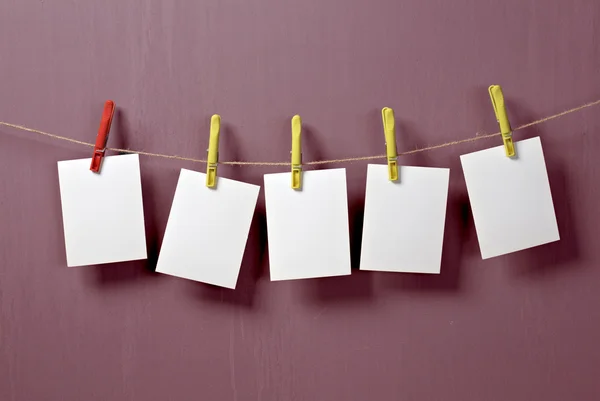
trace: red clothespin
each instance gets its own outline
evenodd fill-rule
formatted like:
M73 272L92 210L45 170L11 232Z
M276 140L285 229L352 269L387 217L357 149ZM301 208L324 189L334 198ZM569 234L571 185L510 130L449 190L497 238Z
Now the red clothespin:
M95 145L90 168L91 172L99 173L101 164L104 156L109 133L115 109L114 101L108 100L105 104L99 129Z

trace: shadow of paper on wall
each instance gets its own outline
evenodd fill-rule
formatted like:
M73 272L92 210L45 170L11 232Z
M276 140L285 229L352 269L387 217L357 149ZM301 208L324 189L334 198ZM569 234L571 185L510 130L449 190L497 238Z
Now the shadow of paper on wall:
M148 169L144 165L148 159L140 158L141 179L147 259L83 267L88 281L95 287L118 286L127 284L133 285L142 279L158 276L155 271L160 245L159 241L164 231L160 231L157 219L159 208L156 202L156 194L154 182L158 178L150 179L154 176L148 173ZM132 135L125 113L117 107L107 145L111 147L127 149L129 145L129 139ZM176 183L178 172L169 170L169 181ZM161 184L165 184L166 180L162 179Z
M160 247L159 240L163 237L164 231L164 227L160 231L157 219L158 207L155 202L156 198L154 192L154 184L149 175L142 173L141 178L145 231L147 251L147 259L141 260L83 267L80 268L86 269L86 275L90 276L90 281L92 285L102 287L116 285L131 284L140 279L152 277L159 278L160 274L155 273ZM176 183L176 178L174 174L170 174L173 182ZM166 180L160 181L164 184Z
M240 306L248 309L252 309L256 293L258 281L264 275L264 266L267 262L266 245L267 240L266 221L264 208L258 209L258 207L253 217L247 242L235 290L192 281L190 281L188 286L195 296L199 297L203 302L206 301L227 306Z
M580 259L577 223L573 213L573 207L569 190L567 177L563 168L558 166L556 162L547 159L548 174L560 236L560 240L518 252L510 255L509 266L516 266L515 274L522 276L532 276L536 277L553 273L557 273L566 268L570 268L576 264L571 263Z
M440 158L427 152L418 152L398 157L400 165L428 167L437 166L450 168L450 177L442 251L440 274L428 274L393 272L373 273L377 275L377 286L401 291L421 292L425 295L429 292L451 292L460 290L461 268L464 252L479 252L472 240L474 229L468 197L465 186L460 161L458 157L445 158L447 164L440 164ZM397 122L398 149L400 153L429 146L423 140L428 134L419 131L416 124L406 119L402 119Z
M466 193L455 194L450 191L447 210L442 253L440 274L392 273L373 273L382 274L378 279L382 287L402 291L421 292L425 295L429 292L455 292L460 290L461 282L461 266L466 244L474 244L469 240L470 232L474 230L468 200Z
M573 211L574 206L571 202L571 195L567 173L569 167L556 158L561 153L552 150L552 140L547 138L541 125L537 125L519 131L515 136L516 141L538 136L542 137L542 143L553 202L560 236L561 240L525 250L509 255L509 266L516 266L515 274L521 276L537 276L558 272L580 258L577 223ZM536 120L534 113L530 112L524 104L507 101L509 111L517 122Z
M366 303L374 300L374 294L372 286L372 273L353 269L351 275L330 277L307 279L299 282L303 290L304 296L308 301L317 305L332 304L342 305L349 303Z
M145 260L133 261L81 267L76 267L79 269L86 269L85 273L92 286L97 287L106 287L126 285L128 284L135 285L139 285L142 279L153 277L157 277L159 275L148 268L146 259Z
M264 275L264 266L268 258L267 247L266 214L264 204L264 192L260 190L257 203L251 223L235 290L198 282L189 282L188 286L193 295L202 301L227 306L239 306L249 309L253 307L259 279ZM238 131L234 126L228 123L223 123L219 146L219 160L241 160L241 154L237 139ZM220 165L218 172L218 176L262 186L262 171L250 169L235 165Z
M373 276L371 272L359 271L364 211L364 199L355 197L356 201L349 204L350 226L351 275L302 280L300 281L307 298L317 304L322 304L344 302L367 302L373 300L374 295L372 282Z

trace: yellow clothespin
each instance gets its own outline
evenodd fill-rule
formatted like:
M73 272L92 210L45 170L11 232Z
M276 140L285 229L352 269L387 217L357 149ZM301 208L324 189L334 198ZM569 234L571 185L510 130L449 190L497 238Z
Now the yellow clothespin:
M515 157L515 151L512 136L512 130L508 118L501 86L497 85L493 85L489 87L489 92L497 120L499 124L503 140L506 156L511 157Z
M301 119L299 115L295 115L291 120L292 132L292 139L291 162L292 167L291 170L291 185L293 189L301 189L302 183L302 164L301 141Z
M207 165L206 186L213 189L216 185L217 175L218 154L220 127L221 120L220 116L216 114L212 116L211 121L209 144L207 161Z
M386 143L389 181L398 181L397 151L395 133L395 119L393 109L386 107L382 108L382 118Z

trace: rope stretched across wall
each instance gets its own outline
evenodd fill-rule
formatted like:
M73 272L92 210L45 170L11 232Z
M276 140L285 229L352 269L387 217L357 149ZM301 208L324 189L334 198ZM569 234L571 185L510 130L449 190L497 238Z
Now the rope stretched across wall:
M457 140L400 153L399 156L406 155L428 151L494 137L501 136L500 132L490 134L478 135L469 138ZM94 148L95 144L53 134L23 126L0 121L0 125L45 136L54 139L73 143ZM600 104L600 99L550 116L548 116L517 127L513 128L513 132L530 127ZM114 152L123 153L140 154L140 155L185 161L203 163L208 162L204 159L198 159L176 155L171 155L127 149L111 148L107 147L106 149ZM305 165L318 165L380 159L386 159L386 154L381 155L367 156L340 159L320 160L302 163ZM290 166L291 162L279 162L226 161L218 163L225 165L256 166Z

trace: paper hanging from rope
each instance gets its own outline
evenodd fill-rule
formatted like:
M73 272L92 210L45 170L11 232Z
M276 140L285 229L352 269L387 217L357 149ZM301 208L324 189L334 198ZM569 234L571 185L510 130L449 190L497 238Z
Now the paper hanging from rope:
M185 169L181 170L157 264L156 271L161 273L233 289L236 285L251 223L260 188L254 185L219 177L215 188L209 188L205 185L206 174Z
M104 158L100 174L90 171L91 158L58 162L58 170L67 260L67 266L93 265L143 259L147 258L139 158L138 154L129 155L111 156Z
M506 157L503 145L461 156L461 160L482 257L484 259L506 254L559 240L559 233L550 188L540 137L536 137L531 139L515 142L516 158Z
M351 273L346 175L345 169L328 169L330 170L307 171L302 173L302 190L295 190L290 187L291 173L268 174L264 176L270 271L272 281L347 275Z
M558 227L552 228L552 225L556 226L556 220L552 206L552 215L554 223L552 223L552 219L543 219L550 226L544 238L528 242L523 240L524 243L517 246L506 246L507 249L499 251L495 250L490 251L486 250L490 241L486 242L487 231L483 228L478 228L478 232L482 251L482 256L485 258L491 255L502 254L549 242L559 240ZM69 202L68 199L70 197L68 189L64 189L65 195L63 201L63 217L65 228L65 240L68 256L87 252L84 248L83 252L73 251L69 244L77 243L69 238L76 238L71 233L73 226L78 229L76 224L72 224L70 215L75 215L69 211L71 206L65 207ZM600 104L600 100L597 100L523 125L514 128L514 131L536 125L590 107ZM18 125L0 122L0 125L34 133L50 137L57 140L67 141L87 146L94 146L93 144L33 129ZM415 150L404 153L407 154L436 149L468 142L500 136L499 132L494 134L478 135L472 138L449 142L443 144ZM204 162L204 160L146 152L141 152L125 149L116 149L106 148L109 150L151 156L173 159L200 162ZM308 165L314 165L348 161L365 160L369 160L385 157L384 156L369 156L353 158L307 162ZM286 166L290 163L282 162L265 162L225 161L220 164L241 165L269 165ZM462 159L465 172L465 176L468 176L468 155L463 155ZM121 257L109 257L99 258L100 261L94 263L108 263ZM483 218L483 224L481 218L475 217L476 222L476 226L483 227L488 225L487 221ZM473 199L477 197L476 193L477 189L470 189L469 192L472 198L472 203L478 203L478 201ZM70 186L68 177L64 179L66 188ZM69 264L75 264L74 260L74 256L70 256ZM76 263L88 264L93 262L85 261ZM547 181L547 176L544 163L544 172ZM475 211L478 207L474 207L474 214L480 214ZM61 197L63 197L63 188L61 188ZM551 194L546 197L551 201ZM549 194L549 185L546 192ZM138 162L138 175L139 173L139 160ZM470 180L466 177L467 184ZM142 213L142 225L143 223L143 211ZM543 154L541 156L543 162ZM479 225L476 221L480 221ZM139 258L139 255L134 257Z
M388 180L388 165L380 165L368 164L360 266L361 270L419 273L440 273L440 269L449 181L449 169L405 166L399 166L399 179L396 183Z

